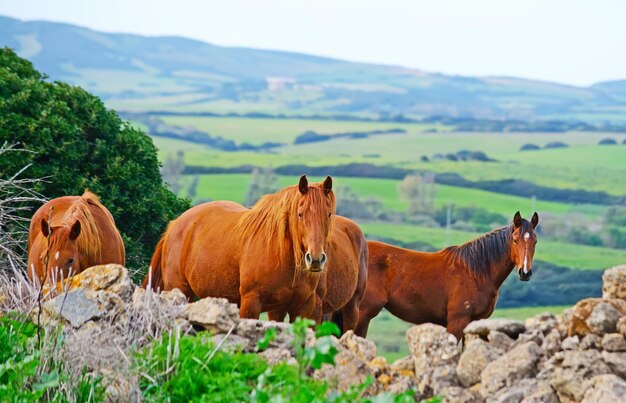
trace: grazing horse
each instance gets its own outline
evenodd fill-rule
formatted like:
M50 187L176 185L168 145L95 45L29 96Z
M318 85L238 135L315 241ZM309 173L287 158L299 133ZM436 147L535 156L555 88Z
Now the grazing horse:
M359 305L364 296L366 287L368 255L367 242L361 230L353 221L341 216L336 216L333 223L331 240L328 253L329 259L328 267L321 279L317 289L318 310L321 309L326 319L336 321L343 333L349 330L355 330L358 322ZM270 320L283 321L287 312L281 312L271 311L268 316Z
M528 281L532 274L532 262L537 238L534 230L540 220L536 212L529 223L517 211L512 223L459 246L452 246L433 253L418 252L372 241L368 242L369 253L368 283L365 297L360 306L359 322L356 333L362 337L366 336L370 320L385 308L400 319L416 324L429 322L444 326L460 341L465 327L472 321L489 317L493 312L498 296L498 289L515 266L521 281Z
M264 196L250 210L236 203L224 201L206 203L193 207L169 224L168 229L158 244L143 286L147 288L169 290L178 287L188 298L223 297L240 306L240 317L258 319L261 312L274 310L287 311L292 317L301 316L321 320L315 317L316 289L328 259L325 251L330 240L332 219L336 206L330 176L322 183L309 186L306 176L302 176L298 185L285 188L274 194Z
M125 251L123 242L112 215L101 203L96 195L86 189L82 196L64 196L49 201L38 209L31 220L28 241L28 275L31 281L54 282L81 272L91 266L110 263L125 264Z

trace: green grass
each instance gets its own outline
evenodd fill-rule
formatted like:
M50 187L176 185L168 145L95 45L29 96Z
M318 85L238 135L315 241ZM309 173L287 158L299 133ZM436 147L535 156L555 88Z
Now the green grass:
M533 203L531 199L473 189L455 187L437 184L436 207L443 207L449 203L464 207L479 207L502 215L506 217L512 216L517 209L530 214ZM216 174L214 175L199 175L199 183L195 200L230 200L242 203L251 179L249 174ZM408 206L407 201L401 198L398 191L399 180L366 178L356 178L334 177L334 187L348 186L361 196L374 196L380 199L385 207L404 212ZM604 213L606 208L602 206L592 205L571 205L563 203L537 201L534 208L540 213L550 213L557 214L579 212L594 216L598 216ZM280 176L279 180L280 186L288 186L297 182L298 177ZM191 182L191 177L184 177L183 182L185 190ZM324 178L310 178L314 180L320 180Z
M574 269L603 269L626 262L626 250L604 248L573 244L542 239L540 236L536 249L534 259ZM449 235L444 228L429 228L413 226L408 224L370 223L361 222L360 225L366 236L378 235L406 242L422 241L439 248L450 245L460 244L471 240L480 234L456 230L450 230Z
M375 342L378 350L378 355L382 355L390 362L409 355L406 337L406 331L413 325L397 318L384 309L378 316L371 321L367 338ZM555 314L560 314L569 306L546 306L544 307L504 308L496 309L491 318L508 318L523 321L528 318L544 312L549 312Z

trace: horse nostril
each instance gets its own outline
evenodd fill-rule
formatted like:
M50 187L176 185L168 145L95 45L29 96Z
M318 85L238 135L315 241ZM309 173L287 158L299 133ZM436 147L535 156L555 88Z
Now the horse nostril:
M312 264L313 260L312 256L309 251L305 255L305 262L309 267Z
M323 266L326 263L327 259L327 255L324 253L323 252L320 260L320 262Z

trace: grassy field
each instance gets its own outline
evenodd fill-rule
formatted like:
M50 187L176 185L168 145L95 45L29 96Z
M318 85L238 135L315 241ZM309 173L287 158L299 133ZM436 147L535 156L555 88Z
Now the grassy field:
M543 239L539 238L534 257L535 259L574 269L603 269L626 262L626 250L587 246ZM451 229L449 235L444 228L431 228L419 227L407 224L373 223L365 223L361 222L360 225L366 236L376 235L407 242L420 241L442 248L449 245L461 244L474 238L480 234Z
M376 343L378 350L378 354L384 356L390 362L408 355L409 353L406 341L406 331L413 325L395 317L387 311L382 311L377 317L372 320L368 334L368 339L372 340ZM544 312L549 312L555 314L559 314L568 307L566 306L547 306L543 307L534 307L516 308L496 309L491 318L506 318L520 320L522 321L528 318Z
M442 185L437 185L436 198L435 202L437 208L451 204L464 207L479 207L508 217L518 210L529 213L534 205L531 199L479 190ZM246 191L252 177L247 174L216 174L214 175L199 175L199 182L195 201L208 199L217 200L232 200L240 203L244 201ZM348 186L360 196L374 196L380 199L385 207L400 211L405 211L409 203L400 196L398 190L399 180L367 178L353 178L333 177L335 187ZM601 215L605 212L606 207L594 205L573 205L562 203L539 201L534 204L537 212L558 214L578 212L593 216ZM297 183L298 177L280 176L279 181L280 186L287 186ZM193 178L185 177L183 181L183 188L187 189ZM310 178L314 180L321 180L324 178Z

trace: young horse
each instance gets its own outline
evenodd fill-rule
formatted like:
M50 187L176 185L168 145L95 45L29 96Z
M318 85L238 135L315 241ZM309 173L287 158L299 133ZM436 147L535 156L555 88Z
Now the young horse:
M61 279L81 272L91 266L110 263L125 264L125 254L124 245L111 214L100 202L96 195L86 190L82 196L65 196L54 199L46 203L38 209L31 220L28 241L28 276L32 280L55 282Z
M302 176L297 186L288 187L274 194L265 196L250 209L235 203L225 201L205 203L191 208L171 223L156 249L149 272L143 283L144 287L167 289L179 288L188 298L223 297L240 305L240 316L246 318L258 318L261 312L273 310L287 311L292 317L301 316L315 319L315 291L327 260L326 251L331 231L332 215L335 210L335 199L332 190L332 180L329 176L322 184L309 185L306 176Z
M366 287L368 255L367 242L362 232L356 223L344 217L336 216L332 226L332 234L328 254L329 258L328 269L324 272L317 289L318 310L322 310L326 320L336 320L343 334L346 330L355 330L358 322L359 305L364 296ZM271 311L268 315L270 320L283 321L287 312Z
M511 225L493 231L463 245L450 247L435 253L417 252L377 242L369 242L369 269L366 294L360 306L360 315L356 333L362 337L366 336L370 320L384 307L400 319L417 324L429 322L444 326L460 341L465 327L472 321L489 317L495 308L499 288L513 268L517 267L520 280L528 281L532 274L532 262L537 237L534 230L540 220L536 212L529 223L517 211Z

